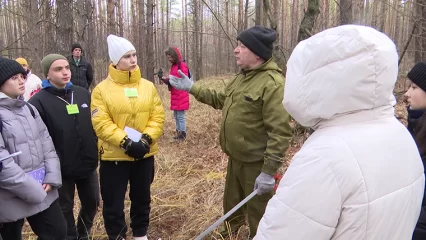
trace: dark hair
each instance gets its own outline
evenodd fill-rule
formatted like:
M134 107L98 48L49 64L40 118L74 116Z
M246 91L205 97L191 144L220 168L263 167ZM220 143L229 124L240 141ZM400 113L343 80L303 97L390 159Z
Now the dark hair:
M426 113L424 113L419 119L418 123L415 129L414 130L414 137L421 156L424 157L426 157Z
M173 60L173 64L179 63L178 62L179 60L178 55L174 48L170 47L165 51L166 56L167 55L170 55L171 56Z

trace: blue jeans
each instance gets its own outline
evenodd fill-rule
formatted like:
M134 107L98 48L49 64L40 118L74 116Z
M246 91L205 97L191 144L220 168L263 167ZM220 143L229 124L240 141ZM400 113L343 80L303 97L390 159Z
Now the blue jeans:
M176 121L176 129L177 131L181 131L186 132L186 126L185 111L181 110L174 110L174 117Z

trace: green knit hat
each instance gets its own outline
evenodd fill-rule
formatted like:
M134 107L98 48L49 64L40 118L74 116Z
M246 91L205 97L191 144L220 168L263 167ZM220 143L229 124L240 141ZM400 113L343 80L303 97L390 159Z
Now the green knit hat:
M61 59L67 60L67 58L59 54L50 54L46 56L41 60L41 66L44 74L47 79L47 77L51 64L55 61Z

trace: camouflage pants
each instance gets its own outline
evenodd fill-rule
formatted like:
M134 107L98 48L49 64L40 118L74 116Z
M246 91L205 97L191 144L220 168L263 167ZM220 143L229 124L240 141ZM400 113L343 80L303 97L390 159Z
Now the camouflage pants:
M224 196L223 205L225 214L229 211L253 191L256 178L261 172L263 164L263 160L258 162L250 163L237 161L230 158L228 162ZM250 233L250 237L255 237L258 225L265 211L266 206L268 202L273 196L274 192L262 194L261 196L257 195L229 217L225 223L230 228L223 230L227 232L233 232L238 230L245 222L246 216L249 225Z

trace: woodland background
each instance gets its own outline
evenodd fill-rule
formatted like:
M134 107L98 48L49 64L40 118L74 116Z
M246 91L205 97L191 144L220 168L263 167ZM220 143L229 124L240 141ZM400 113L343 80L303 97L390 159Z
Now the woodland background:
M298 42L324 29L340 25L353 23L371 26L387 34L396 44L402 59L400 70L405 73L415 62L424 60L426 48L426 0L273 0L0 0L0 55L12 58L22 56L28 59L34 72L41 75L40 60L47 54L55 52L67 55L71 54L71 43L78 42L82 44L85 55L94 66L96 83L100 81L107 75L108 57L106 40L107 34L116 34L128 38L137 48L139 65L145 78L153 80L154 74L160 67L167 71L169 67L164 52L168 46L175 46L181 49L183 55L196 79L237 72L232 50L236 45L236 37L239 32L256 24L260 24L275 29L279 35L275 44L274 55L281 66L285 71L285 62Z
M275 29L279 35L274 45L274 56L285 73L286 61L298 42L326 28L352 23L371 26L387 34L396 43L400 57L400 77L394 91L398 101L394 115L406 124L406 103L402 95L408 87L405 74L415 63L426 58L426 0L393 1L389 0L179 0L0 0L0 55L10 58L25 57L36 74L42 78L40 60L49 53L71 54L71 45L75 42L81 43L85 55L95 68L95 83L105 78L109 61L106 40L107 34L116 34L128 38L137 48L139 65L145 78L154 81L154 74L160 67L167 72L169 66L164 51L169 45L180 48L184 58L189 64L191 72L196 79L202 79L199 83L218 90L223 89L237 69L233 55L237 34L246 28L259 24ZM192 240L223 215L222 201L227 162L227 156L220 149L218 137L221 118L221 112L198 102L191 96L191 106L187 114L188 138L182 142L174 142L175 124L170 107L170 94L166 85L156 85L166 111L164 134L159 140L160 150L155 159L155 179L151 187L152 198L149 235L150 239L175 240ZM309 135L309 131L292 121L293 136L281 172L285 171L292 157ZM107 240L103 222L101 205L92 230L92 239ZM23 230L24 239L32 240L37 238L26 223ZM247 239L248 227L243 227L236 238L228 240ZM126 196L125 205L126 220L129 224L130 200ZM80 203L76 195L74 211L77 217ZM218 236L211 239L223 239ZM129 228L128 236L132 235Z

